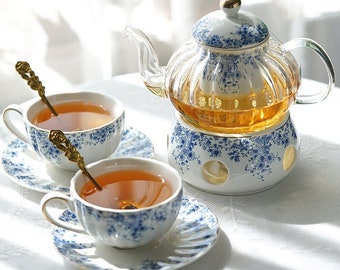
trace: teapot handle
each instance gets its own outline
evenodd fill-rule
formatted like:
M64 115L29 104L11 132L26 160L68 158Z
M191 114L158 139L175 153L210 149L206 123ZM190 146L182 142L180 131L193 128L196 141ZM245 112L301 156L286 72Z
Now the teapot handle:
M293 49L300 48L302 47L312 49L315 53L319 55L325 66L328 76L328 84L326 89L315 94L309 95L297 95L296 99L296 103L301 104L310 104L319 102L326 98L335 84L335 71L332 63L327 53L318 43L311 39L307 38L298 38L289 41L283 44L282 46L284 50L289 51Z

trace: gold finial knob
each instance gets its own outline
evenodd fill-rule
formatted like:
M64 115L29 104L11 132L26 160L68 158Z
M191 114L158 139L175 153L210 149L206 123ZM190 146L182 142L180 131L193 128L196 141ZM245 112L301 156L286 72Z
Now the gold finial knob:
M236 16L241 6L241 0L221 0L220 3L220 9L225 13L227 17L232 17Z
M239 7L240 5L241 7L241 0L221 0L220 3L220 7L221 9L224 8L230 9Z

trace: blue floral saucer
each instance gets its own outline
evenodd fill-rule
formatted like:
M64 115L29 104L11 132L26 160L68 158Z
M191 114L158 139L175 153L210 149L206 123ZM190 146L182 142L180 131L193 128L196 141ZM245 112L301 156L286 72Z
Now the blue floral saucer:
M27 188L38 191L43 192L57 191L65 193L69 193L69 183L75 172L64 171L46 163L23 141L16 139L9 143L3 152L1 161L5 172L10 175L13 181L18 184ZM115 151L111 156L112 157L134 156L139 157L152 158L154 154L154 148L152 143L146 135L137 130L130 127L125 129L120 143Z
M188 196L184 196L178 217L171 229L158 240L148 245L139 248L131 249L117 249L95 241L93 237L86 234L77 233L54 226L52 230L53 242L60 254L72 262L80 266L91 269L139 269L148 270L155 269L159 270L172 269L178 269L195 261L209 251L215 243L217 239L219 230L219 226L217 218L207 206ZM67 210L61 214L60 219L75 224L79 223L74 214Z

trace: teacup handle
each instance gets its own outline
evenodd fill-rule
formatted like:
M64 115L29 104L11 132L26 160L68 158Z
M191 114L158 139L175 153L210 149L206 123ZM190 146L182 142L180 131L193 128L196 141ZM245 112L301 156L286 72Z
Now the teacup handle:
M58 201L63 203L70 211L74 212L73 202L69 196L58 192L50 192L43 196L40 205L42 213L45 219L52 224L65 229L75 231L73 232L82 233L86 233L86 232L81 225L77 225L66 222L61 220L57 217L55 212L54 214L49 211L49 207L50 202L54 201Z
M311 39L307 38L299 38L288 41L281 46L287 51L293 50L294 49L303 47L304 48L308 48L312 50L320 57L324 64L328 75L328 84L327 88L315 94L311 95L297 95L296 102L300 104L310 104L319 102L326 98L331 90L335 84L335 72L334 67L327 53L318 43Z
M3 114L3 120L8 129L16 136L20 139L29 144L29 140L27 134L23 131L25 131L25 126L23 120L23 108L19 105L15 104L11 104L4 109ZM22 122L19 127L14 123L13 119L10 114L10 112L15 112L20 115L21 121L19 122Z

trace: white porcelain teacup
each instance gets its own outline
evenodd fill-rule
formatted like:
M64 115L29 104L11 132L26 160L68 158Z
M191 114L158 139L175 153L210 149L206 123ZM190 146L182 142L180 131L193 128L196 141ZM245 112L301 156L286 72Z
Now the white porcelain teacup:
M114 247L123 248L133 248L145 245L159 238L169 230L177 218L180 209L182 198L182 181L178 172L172 167L166 163L151 159L131 157L115 158L102 160L88 165L87 169L98 183L103 186L103 190L93 190L93 185L81 171L77 172L71 181L70 190L70 196L62 193L52 192L45 195L41 201L41 208L43 216L52 224L76 232L87 233L97 240ZM75 225L60 219L50 203L57 201L64 203L70 211L75 212L81 225ZM107 176L111 176L110 181L122 181L110 187L103 184ZM162 179L162 183L155 188L154 184L150 184L155 177ZM134 182L123 182L129 179L134 181L141 177L145 180L143 185L139 185L141 180ZM134 203L135 208L122 207L128 203ZM96 194L86 198L90 191ZM127 188L131 193L125 194ZM117 176L112 177L112 173ZM145 172L147 176L142 176Z
M3 112L3 120L9 130L20 139L31 145L39 156L45 161L62 169L70 171L75 171L79 169L76 164L68 160L61 151L56 148L49 140L48 136L50 129L61 129L69 140L77 149L84 158L86 163L91 163L109 157L117 147L121 139L124 127L125 117L125 113L123 103L112 96L93 92L82 91L80 92L65 93L52 95L47 97L49 101L59 114L58 117L51 117L52 113L48 109L45 103L42 102L40 98L33 99L28 102L21 105L13 104L6 107ZM85 118L81 121L78 117L74 122L78 125L74 128L67 115L59 112L62 111L69 112L74 110L86 110ZM52 119L56 122L49 123ZM86 108L79 108L82 106Z

